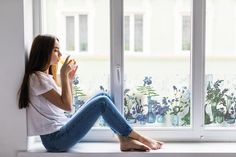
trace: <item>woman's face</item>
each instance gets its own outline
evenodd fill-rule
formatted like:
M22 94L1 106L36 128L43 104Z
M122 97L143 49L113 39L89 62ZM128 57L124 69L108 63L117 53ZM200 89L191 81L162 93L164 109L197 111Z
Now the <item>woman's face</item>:
M55 40L55 42L53 50L51 57L51 60L50 65L57 64L58 63L60 58L62 55L60 51L60 46L58 40Z

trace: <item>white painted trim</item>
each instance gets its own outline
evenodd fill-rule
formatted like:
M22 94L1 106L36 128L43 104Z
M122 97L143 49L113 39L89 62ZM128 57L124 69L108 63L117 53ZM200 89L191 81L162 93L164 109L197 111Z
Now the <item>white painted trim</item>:
M192 11L193 15L192 16L192 32L191 39L192 37L191 62L191 77L192 83L191 87L192 91L192 112L193 116L192 120L193 128L194 131L197 132L198 136L202 139L202 128L204 120L204 88L205 90L204 83L204 77L205 73L204 70L205 66L204 63L205 41L205 0L193 0Z
M114 99L114 101L118 109L122 114L123 112L123 105L122 107L123 101L123 68L123 18L123 0L110 0L110 42L111 53L110 58L111 64L110 68L111 82L111 93Z
M17 152L17 157L42 157L40 156L47 157L61 157L68 156L72 157L76 156L85 157L112 157L151 157L155 156L168 157L213 157L211 156L218 157L226 156L229 157L234 157L236 153L235 146L236 143L199 143L189 142L185 143L181 142L177 143L165 143L162 148L163 149L157 150L153 150L149 152L121 152L119 148L119 143L115 142L101 142L103 143L95 142L81 142L75 146L67 152L55 153L46 152L45 148L41 144L33 146L30 150L26 151L21 151Z

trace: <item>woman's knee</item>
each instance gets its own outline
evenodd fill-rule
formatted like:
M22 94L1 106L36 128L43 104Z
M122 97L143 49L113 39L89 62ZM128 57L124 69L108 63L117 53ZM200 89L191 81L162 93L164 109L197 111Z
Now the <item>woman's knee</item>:
M109 98L110 100L111 98L111 96L106 92L103 91L99 93L99 96L105 96Z
M99 102L106 103L111 100L109 98L107 95L101 95L97 97L97 99Z

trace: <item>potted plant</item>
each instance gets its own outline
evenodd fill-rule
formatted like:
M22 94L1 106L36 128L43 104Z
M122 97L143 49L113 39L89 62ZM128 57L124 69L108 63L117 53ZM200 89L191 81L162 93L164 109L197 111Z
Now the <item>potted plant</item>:
M86 96L86 95L83 91L79 86L79 77L77 76L76 75L73 81L73 97L74 101L73 105L75 109L75 113L84 103L84 102L85 101L80 98Z
M231 95L226 95L227 99L227 104L226 102L227 106L227 112L225 116L225 120L228 124L232 124L235 123L236 113L236 98L234 94L234 93L229 94Z
M145 124L146 118L145 114L144 113L144 106L146 105L141 104L141 102L140 98L137 97L135 93L131 94L127 93L129 92L129 89L126 89L124 92L125 95L124 100L124 114L129 123L134 123L138 121L141 124Z
M137 91L138 91L145 97L143 105L147 104L148 108L148 112L146 118L147 116L147 122L150 123L154 123L156 118L154 112L153 114L152 108L153 102L152 97L157 96L158 96L158 95L153 87L151 86L152 82L151 77L146 76L143 81L143 85L137 87Z
M220 103L216 105L215 118L215 122L220 123L222 123L224 120L225 114L226 116L227 109L225 103L221 102L223 103Z
M167 97L163 97L162 99L162 103L160 103L156 101L155 102L154 106L153 104L154 112L156 115L157 124L158 123L164 123L165 121L165 116L170 109L169 102L168 104L168 99Z
M219 120L219 116L222 117L222 114L225 112L222 112L222 110L226 104L226 94L228 91L228 89L226 88L221 88L221 84L223 83L223 80L217 80L216 82L212 84L213 83L209 82L207 88L206 94L207 93L206 99L205 112L205 124L209 124L213 122L219 122L222 120ZM206 113L208 105L210 105L211 109L211 113ZM211 114L212 118L211 118L209 114Z

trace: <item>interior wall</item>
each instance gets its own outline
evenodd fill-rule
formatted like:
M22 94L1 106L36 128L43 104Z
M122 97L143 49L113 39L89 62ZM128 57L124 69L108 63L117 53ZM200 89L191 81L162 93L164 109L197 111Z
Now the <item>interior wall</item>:
M17 92L20 86L23 75L24 69L25 55L27 50L27 46L31 39L32 29L31 25L32 13L31 0L1 0L0 3L0 55L1 53L0 62L0 107L1 105L0 114L0 157L15 157L18 150L25 150L27 145L26 126L26 117L25 110L19 110L17 106ZM26 9L25 13L27 13L28 18L24 20L24 8ZM24 22L28 24L24 28Z

